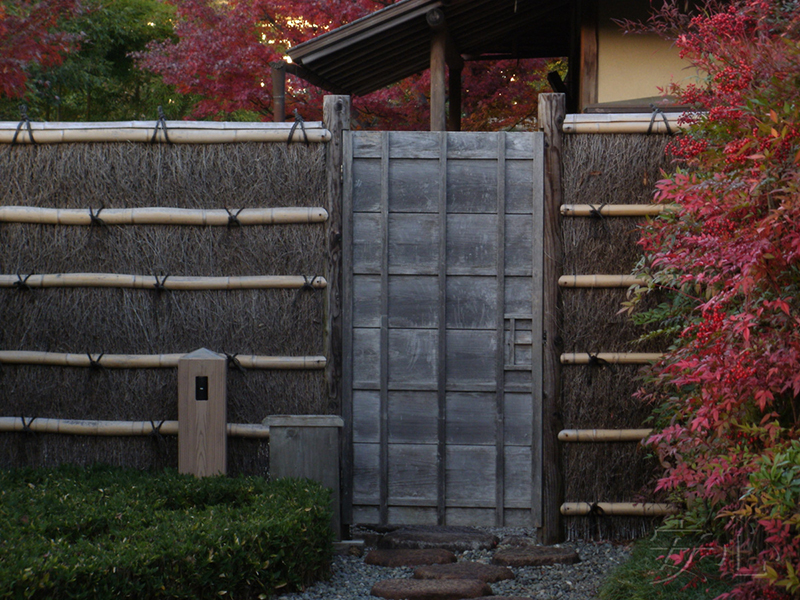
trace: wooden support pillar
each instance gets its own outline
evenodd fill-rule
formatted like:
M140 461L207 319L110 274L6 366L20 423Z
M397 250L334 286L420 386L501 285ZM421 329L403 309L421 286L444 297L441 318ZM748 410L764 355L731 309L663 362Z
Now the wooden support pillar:
M448 130L453 131L461 131L462 92L461 83L462 68L450 64L449 69L449 107Z
M430 131L445 131L447 127L446 102L446 69L447 35L444 18L444 13L439 9L432 9L426 15L427 21L432 31L430 63L431 80L430 97Z
M580 61L579 65L580 73L578 108L579 113L588 106L598 102L598 27L597 0L581 0L579 4L580 36Z
M272 89L273 111L273 118L274 122L285 122L285 100L286 78L286 64L283 60L270 63L271 71Z
M543 282L543 338L542 441L543 483L542 530L541 541L545 544L554 544L563 540L563 529L560 510L564 497L564 486L561 454L558 435L563 427L560 408L561 378L560 356L562 352L562 340L560 332L560 291L558 280L562 273L562 239L560 206L563 200L562 183L562 157L563 137L562 128L566 112L566 97L562 94L540 94L538 100L538 120L545 137L543 226L544 232Z
M342 379L343 373L343 251L342 243L343 221L343 198L344 137L350 128L351 114L351 97L346 95L325 95L323 102L323 118L325 126L331 133L331 139L326 146L326 178L328 219L325 228L327 255L325 276L328 283L324 300L323 352L327 359L325 377L330 405L339 405L344 423L344 430L340 440L341 467L342 473L341 522L345 528L352 522L352 474L353 456L351 443L352 435L352 407L343 401ZM342 535L347 536L346 531L339 531ZM341 517L336 514L337 523Z

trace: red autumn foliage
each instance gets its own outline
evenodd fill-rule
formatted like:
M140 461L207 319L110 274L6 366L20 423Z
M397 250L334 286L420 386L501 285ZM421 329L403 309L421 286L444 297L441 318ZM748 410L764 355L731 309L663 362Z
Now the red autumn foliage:
M738 582L732 596L743 599L800 597L800 182L800 107L796 101L800 78L800 7L777 0L736 0L709 4L696 17L685 16L669 4L649 25L662 33L677 32L676 45L704 76L702 83L671 91L699 110L685 118L689 128L671 144L683 167L658 184L657 202L679 205L676 213L647 225L641 241L646 256L640 273L656 285L673 291L673 301L643 317L678 335L666 356L649 373L649 385L641 394L656 405L657 431L649 440L665 470L657 486L686 509L671 525L689 525L713 541L703 547L717 554L722 572Z
M195 118L228 117L239 110L267 120L272 114L270 62L283 59L287 48L392 4L388 0L329 0L324 2L307 0L232 0L224 4L202 0L186 0L175 3L177 11L175 30L176 40L152 44L147 52L139 56L140 66L161 75L167 84L174 85L179 92L201 97L194 109ZM497 129L523 123L535 114L538 88L546 73L544 60L508 61L468 63L463 71L464 113L463 128L474 130ZM390 129L423 129L429 127L429 108L428 104L429 72L424 72L398 84L353 100L356 122L363 127L380 127ZM323 91L296 77L289 76L286 103L287 115L296 110L306 119L320 120Z
M62 20L70 18L79 8L77 0L37 0L14 3L0 3L0 97L20 98L27 92L28 68L33 63L47 68L61 63L64 54L74 47L75 38L56 28Z

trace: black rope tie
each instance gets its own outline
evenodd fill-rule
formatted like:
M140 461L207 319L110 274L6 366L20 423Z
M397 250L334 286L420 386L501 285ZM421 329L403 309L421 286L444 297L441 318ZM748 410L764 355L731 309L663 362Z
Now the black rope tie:
M244 209L243 207L239 209L236 213L232 213L226 206L225 209L228 215L228 222L227 224L228 228L237 227L241 227L241 223L238 218L241 213Z
M105 207L103 205L95 212L90 206L89 210L90 218L90 227L105 227L108 225L99 216L102 211Z
M607 206L607 202L604 202L598 206L590 205L590 210L589 217L593 220L601 223L603 227L607 234L610 234L610 229L607 220L602 212L603 208ZM597 234L596 230L594 230L593 235L596 236Z
M648 135L651 135L654 125L657 116L661 116L665 124L667 133L669 135L673 135L668 119L666 115L661 108L656 107L651 104L653 111L651 115L651 120L647 132Z
M292 305L293 309L295 308L303 292L313 292L317 289L314 287L314 283L319 276L313 276L309 279L307 276L303 275L304 282L301 287L297 289Z
M156 108L158 113L158 117L153 135L150 141L152 145L157 142L157 136L160 128L163 132L165 140L168 144L173 144L169 138L167 125L165 115L161 105Z
M291 144L295 131L299 125L303 135L305 144L307 146L311 145L310 144L306 130L304 124L304 120L295 108L294 112L295 118L294 124L293 122L287 141L287 145Z
M170 274L162 275L162 277L160 280L158 275L154 275L155 278L154 289L160 296L160 292L168 291L165 284Z
M89 358L89 367L93 370L99 370L105 368L100 362L104 355L104 353L99 354L95 360L90 353L87 353L87 357Z
M26 418L23 416L21 416L22 426L22 432L28 434L35 434L36 432L31 429L31 425L37 417L32 417L26 423Z
M242 366L238 358L238 353L231 354L224 352L227 360L227 364L228 368L232 368L240 372L245 372L246 369Z
M594 400L593 373L595 368L601 369L607 367L612 368L613 370L614 365L604 359L600 358L595 354L589 353L587 376L588 378L588 385L592 390L592 400Z
M31 291L32 288L27 283L29 279L34 273L27 274L24 278L17 272L18 281L13 282L13 287L20 291Z
M155 421L150 420L150 422L152 429L150 433L148 434L151 438L156 440L160 448L161 448L165 453L167 449L166 445L166 441L163 435L160 430L166 420L162 420L156 425Z
M16 145L18 137L24 125L30 138L30 142L33 144L37 144L34 138L30 119L27 114L27 106L23 104L19 106L21 118L14 135L12 139L11 146Z
M595 502L590 504L590 508L588 514L590 522L590 527L596 529L598 538L602 538L601 533L601 521L600 517L605 516L605 511L601 508L597 502Z

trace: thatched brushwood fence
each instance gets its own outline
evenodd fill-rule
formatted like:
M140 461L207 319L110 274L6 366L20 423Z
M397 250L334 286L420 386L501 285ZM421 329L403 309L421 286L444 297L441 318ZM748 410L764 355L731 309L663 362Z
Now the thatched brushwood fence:
M650 496L657 467L641 443L650 431L644 427L651 408L635 397L640 367L657 359L664 349L660 340L636 341L647 331L619 312L631 287L640 283L629 275L642 256L637 245L639 224L675 206L653 204L654 185L671 166L666 146L679 127L677 115L566 115L557 95L545 95L540 98L540 117L551 152L551 167L546 167L546 215L550 215L552 236L546 240L553 271L545 271L546 318L546 372L555 382L547 392L555 398L545 409L544 450L545 478L555 482L545 489L545 515L563 514L562 528L548 538L555 542L560 534L572 539L594 537L625 539L639 536L653 527L653 520L675 510ZM647 302L659 302L656 293Z
M339 408L326 383L330 232L325 146L332 134L321 123L285 124L158 122L111 124L0 123L0 257L0 430L16 432L0 435L0 466L106 461L141 468L177 465L177 444L172 431L177 414L177 360L186 353L204 346L228 357L229 473L268 473L268 429L260 423L269 414L336 414Z

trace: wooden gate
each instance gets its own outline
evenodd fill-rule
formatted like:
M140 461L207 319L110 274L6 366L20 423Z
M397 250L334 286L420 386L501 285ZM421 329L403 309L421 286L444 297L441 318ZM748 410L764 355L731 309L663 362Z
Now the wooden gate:
M344 520L353 523L541 526L541 324L543 135L539 133L345 132L343 231L343 414L345 421Z

